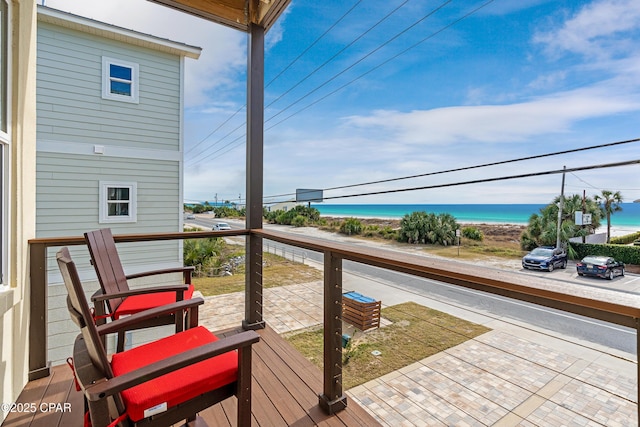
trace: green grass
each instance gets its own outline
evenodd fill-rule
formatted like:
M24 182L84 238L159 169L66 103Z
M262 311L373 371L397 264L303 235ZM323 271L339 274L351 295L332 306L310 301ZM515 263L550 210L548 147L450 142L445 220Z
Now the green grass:
M490 329L414 303L410 302L382 309L382 317L392 322L391 325L362 333L355 334L347 348L343 350L343 386L345 390L349 389L462 343L472 338L489 331ZM323 329L319 327L314 329L286 334L285 338L309 360L321 369L323 362ZM370 353L375 350L382 352L378 357Z
M297 262L293 262L276 255L264 253L263 278L263 286L266 288L310 282L323 279L322 271ZM196 290L200 291L205 296L210 296L230 293L244 291L245 287L245 275L243 270L233 276L217 277L194 277L192 280Z

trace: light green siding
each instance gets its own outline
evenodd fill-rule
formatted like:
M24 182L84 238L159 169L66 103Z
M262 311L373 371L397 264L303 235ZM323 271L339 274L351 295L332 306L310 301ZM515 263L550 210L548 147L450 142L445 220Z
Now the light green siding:
M171 232L181 231L182 219L181 87L183 62L182 55L169 53L143 35L144 47L138 42L141 35L127 30L109 27L116 35L102 37L92 30L101 23L76 17L68 18L56 12L47 12L49 21L38 20L36 94L37 109L36 202L36 237L82 236L85 231L111 227L113 234ZM48 359L61 364L69 354L78 328L69 321L66 305L66 294L55 259L56 247L48 249ZM182 265L182 241L138 243L118 243L117 247L126 274ZM119 223L100 222L100 182L136 183L136 222ZM138 65L138 104L102 98L102 75L103 57ZM89 254L85 245L69 247L88 296L99 289L95 273L89 262ZM156 285L180 282L182 278L179 273L134 281L129 286ZM146 339L134 337L134 344ZM70 28L67 19L75 22Z
M131 233L174 232L180 230L182 209L181 194L181 78L182 60L180 56L115 40L100 37L93 34L39 21L37 48L37 130L38 150L37 157L36 232L38 237L80 236L83 232L100 228L111 228L114 234ZM137 217L134 223L99 223L99 201L100 181L130 182L137 184ZM132 103L102 98L102 56L137 64L139 68L139 103ZM173 265L182 264L181 242L159 242L119 247L123 263L130 267L128 272L144 270L144 266ZM91 270L85 255L77 262L83 271ZM107 147L104 154L93 154L95 145ZM49 271L55 277L57 266L50 259ZM135 155L127 156L135 149Z
M56 140L94 144L104 144L179 151L180 121L180 57L97 37L93 35L55 26L47 23L39 22L38 28L37 77L37 122L38 140ZM139 104L102 99L102 56L139 64Z

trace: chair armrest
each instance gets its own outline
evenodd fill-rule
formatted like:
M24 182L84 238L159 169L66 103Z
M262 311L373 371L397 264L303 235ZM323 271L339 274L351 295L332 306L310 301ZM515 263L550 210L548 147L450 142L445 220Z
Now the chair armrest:
M100 336L121 331L126 331L132 329L131 327L136 325L146 320L182 311L193 310L197 315L197 307L203 304L204 300L198 297L146 310L124 317L118 319L102 325L98 325L97 329Z
M154 363L120 376L86 387L85 391L87 398L91 401L96 401L115 394L127 389L174 371L230 351L249 347L260 340L260 336L254 331L246 331L182 353Z
M137 273L128 275L126 275L126 280L137 278L170 273L182 272L186 282L188 277L188 283L192 282L191 281L191 274L196 268L192 266L187 266L185 267L179 267L164 269L150 271Z
M166 292L186 292L190 286L186 284L178 284L176 285L167 285L132 289L124 291L106 294L104 294L100 291L96 292L91 298L93 302L98 302L118 298L122 298L134 295L148 294Z

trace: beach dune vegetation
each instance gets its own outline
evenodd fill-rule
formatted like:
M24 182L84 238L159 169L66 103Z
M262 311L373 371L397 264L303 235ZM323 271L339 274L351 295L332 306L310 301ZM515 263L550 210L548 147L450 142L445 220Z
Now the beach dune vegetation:
M463 228L461 232L462 236L463 237L471 240L478 241L483 241L484 237L484 235L481 230L480 230L476 227L468 226Z
M340 226L340 232L347 235L360 235L363 230L363 224L359 219L355 218L348 218L342 222Z
M602 215L602 211L596 201L589 197L584 198L578 194L565 197L563 205L560 232L560 240L567 243L571 237L583 237L593 233L600 225ZM540 213L531 215L528 225L522 234L520 240L520 245L523 250L529 251L539 246L555 246L557 241L558 227L557 228L560 197L558 196L549 204L540 210ZM575 224L575 212L583 212L592 214L592 221L590 225L582 226Z
M459 227L455 218L451 214L445 213L437 214L420 211L405 215L400 222L400 229L398 241L416 244L437 244L447 246L455 244L456 240L456 231Z
M293 208L286 211L282 210L277 210L265 213L264 216L266 220L270 223L285 225L305 226L307 225L318 224L320 221L320 213L318 209L302 205L298 205ZM306 218L306 222L302 219L297 217L302 217Z

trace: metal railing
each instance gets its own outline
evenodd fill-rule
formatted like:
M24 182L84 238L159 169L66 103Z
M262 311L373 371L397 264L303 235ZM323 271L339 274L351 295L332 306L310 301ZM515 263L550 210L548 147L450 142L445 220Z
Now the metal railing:
M328 413L337 412L347 404L342 388L342 260L348 260L503 296L589 317L636 329L636 344L640 347L640 295L623 294L605 289L590 289L589 294L574 291L570 294L552 280L536 279L535 285L524 281L531 279L515 273L501 272L497 276L495 270L476 267L471 271L458 263L373 248L358 246L262 229L215 232L169 233L114 235L117 243L233 236L249 236L246 255L248 263L261 263L263 240L289 245L308 251L317 251L324 255L324 389L320 397L320 406ZM48 375L46 318L47 292L46 262L47 248L56 246L83 245L85 239L78 237L30 239L31 301L30 346L29 363L31 380ZM242 322L247 326L259 327L262 320L262 284L255 280L246 279L245 316L253 321ZM637 393L640 402L640 382Z
M305 251L297 251L289 247L281 245L277 245L272 242L266 241L263 245L263 249L265 252L273 254L281 257L287 260L291 260L293 262L298 262L304 264L308 256Z

